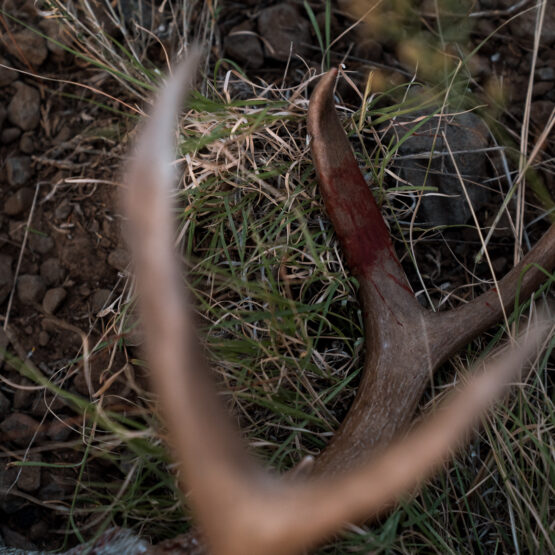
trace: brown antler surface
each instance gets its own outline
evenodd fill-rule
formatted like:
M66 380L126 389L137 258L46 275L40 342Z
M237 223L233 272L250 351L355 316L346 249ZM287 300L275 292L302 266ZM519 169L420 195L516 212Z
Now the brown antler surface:
M425 422L370 461L363 460L375 443L363 429L374 417L385 426L385 432L371 424L381 440L391 437L408 418L420 394L403 392L403 387L423 387L426 375L462 341L450 339L450 351L436 346L445 340L439 317L427 315L416 303L392 249L387 230L370 193L362 179L335 115L320 113L330 101L334 74L328 74L315 92L310 123L316 161L328 210L345 250L349 264L361 282L361 299L364 306L368 363L361 391L347 421L323 456L328 460L319 467L327 473L303 482L294 479L280 480L263 471L247 454L237 434L224 416L197 346L194 328L180 280L180 270L173 250L174 224L172 216L171 125L195 66L195 54L179 67L164 89L141 133L127 174L124 207L129 220L127 232L135 267L138 294L146 340L146 352L177 460L181 462L181 481L184 491L190 491L194 510L214 553L230 555L296 553L340 529L347 522L371 517L429 475L449 454L534 350L538 333L524 341L522 347L494 362ZM394 342L411 336L416 353ZM320 125L330 117L331 137ZM401 360L394 349L405 351L411 361ZM515 285L501 285L499 292L511 293ZM389 401L371 406L380 395ZM460 318L471 320L470 313L461 310ZM351 428L356 436L344 438ZM341 449L345 449L344 465L341 461ZM491 296L485 300L496 309ZM367 414L377 407L382 413Z
M410 422L417 404L431 376L438 366L475 337L489 328L501 318L504 310L511 310L517 291L526 299L546 277L542 269L552 272L555 262L555 224L551 227L529 254L499 282L497 290L492 289L458 309L438 314L425 310L416 300L396 255L386 226L370 190L361 173L334 107L333 92L337 70L333 69L320 80L311 97L308 114L308 127L311 138L312 154L327 212L341 243L348 265L360 284L359 294L364 316L366 353L364 373L354 402L349 413L327 448L315 461L314 472L330 474L342 470L369 456L376 447L389 441Z

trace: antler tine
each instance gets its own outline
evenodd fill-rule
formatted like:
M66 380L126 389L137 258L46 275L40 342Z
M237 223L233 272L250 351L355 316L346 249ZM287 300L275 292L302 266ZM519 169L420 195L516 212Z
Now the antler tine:
M177 459L182 465L181 485L185 492L190 488L195 512L214 553L224 555L297 553L341 528L345 522L373 516L421 480L443 461L499 393L503 385L514 376L524 360L534 348L538 333L532 335L517 354L513 351L468 384L443 410L374 460L330 479L323 477L302 483L295 480L279 481L266 473L249 457L236 432L224 416L195 340L195 332L180 281L177 259L172 250L174 231L170 194L172 185L168 157L171 146L171 123L196 66L197 52L178 68L159 98L150 118L140 132L135 152L126 174L123 202L128 221L127 234L134 262L139 306L145 331L147 356ZM372 306L373 299L367 298L366 306ZM387 269L392 260L385 260Z
M499 282L499 289L489 291L459 309L437 314L424 310L416 300L395 254L384 220L362 175L334 107L333 92L337 70L333 69L323 76L313 92L309 107L308 121L313 159L326 209L338 236L347 261L360 286L359 296L362 303L365 327L366 360L363 376L353 405L330 443L315 461L313 473L333 474L371 455L378 448L388 443L409 423L430 377L438 366L475 337L486 330L501 318L503 311L511 308L518 290L522 298L528 297L546 277L540 267L550 272L555 264L555 225L553 225L526 257Z

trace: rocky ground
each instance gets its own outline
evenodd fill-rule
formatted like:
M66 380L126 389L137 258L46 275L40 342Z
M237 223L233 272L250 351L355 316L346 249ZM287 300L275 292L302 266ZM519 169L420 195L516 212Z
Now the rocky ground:
M87 101L96 97L70 84L75 81L100 90L109 81L88 64L11 19L3 15L0 42L0 446L0 532L6 545L27 549L60 547L66 515L50 508L70 505L80 454L70 447L80 440L78 419L73 408L7 364L15 356L68 390L86 397L110 390L111 404L130 408L134 395L128 377L144 380L139 367L130 364L128 351L116 347L124 330L112 317L127 299L128 256L122 242L117 197L119 166L129 125L116 114ZM301 3L236 1L221 3L213 49L214 59L224 56L245 70L250 79L281 80L287 65L289 80L308 66L320 69L322 55L314 27ZM526 99L536 26L535 10L503 27L475 56L472 86L483 96L500 81L507 103L502 119L513 137L517 137ZM332 3L331 38L339 37L330 50L330 64L348 63L354 83L363 90L369 66L382 77L384 87L411 79L410 63L399 59L398 38L389 35L382 40L366 39L358 28L348 31L354 19L346 14L346 2ZM555 12L547 8L531 94L531 140L538 138L555 106ZM473 23L467 40L475 46L514 13L508 0L482 0L475 3ZM46 34L64 40L60 25L39 15L31 2L5 9ZM475 115L462 126L470 131L461 137L450 137L460 151L489 146L487 128ZM429 206L425 217L433 224L463 223L470 215L459 207ZM79 363L60 380L59 373L92 346L104 345L91 355L87 373ZM497 272L504 272L511 263L512 251L502 246L493 254ZM406 142L401 154L408 155L430 149L425 137ZM465 159L477 182L492 158ZM7 466L12 460L22 460L69 465L65 468ZM316 20L324 30L326 17L323 3L311 2ZM89 481L110 471L100 462L87 467ZM400 171L405 180L418 181L418 169L406 162ZM423 22L432 22L433 2L421 6ZM539 173L550 192L555 192L553 172ZM555 146L552 139L541 148L546 158L553 158ZM490 201L477 192L476 202L486 211ZM347 100L357 101L352 88L340 91ZM118 103L102 97L103 105L119 110Z

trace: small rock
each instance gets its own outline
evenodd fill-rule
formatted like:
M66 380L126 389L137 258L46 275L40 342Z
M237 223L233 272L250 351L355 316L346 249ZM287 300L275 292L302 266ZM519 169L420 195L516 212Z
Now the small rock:
M8 227L8 234L11 240L17 243L21 243L25 235L25 231L27 228L27 222L23 222L15 220L9 220Z
M107 260L110 265L119 271L124 271L127 267L130 261L130 257L127 251L120 248L118 248L113 251L109 255Z
M56 413L66 406L64 400L53 393L44 390L39 396L34 399L30 412L34 416L41 419L45 413L50 412Z
M58 287L47 291L43 299L42 305L44 310L47 314L53 314L56 312L67 296L67 293L65 289L61 287Z
M59 43L64 43L64 38L63 33L65 26L57 19L42 19L39 23L39 27L44 31L47 36L55 40ZM57 58L62 60L67 51L59 44L57 44L51 40L48 40L46 44L48 50Z
M6 159L6 169L8 182L13 187L18 187L25 184L29 180L32 175L31 161L30 157L24 156L13 156Z
M292 4L281 3L261 10L258 20L258 30L263 39L265 52L268 57L281 61L287 61L290 56L295 57L295 55L306 56L311 52L308 47L311 43L310 25L308 21L301 16L297 8Z
M37 252L41 254L46 254L51 251L54 246L54 241L51 237L44 235L41 233L29 233L29 245L32 250Z
M21 130L16 127L14 127L3 129L0 139L3 144L7 144L11 143L15 141L19 138L21 134Z
M92 311L95 315L101 311L107 305L111 295L111 291L107 289L98 289L93 295L91 299L91 307Z
M17 282L17 293L20 301L25 304L32 304L40 302L44 295L46 290L46 287L41 277L37 275L24 274L20 276Z
M8 255L0 254L0 305L7 298L10 292L13 282L12 262L12 258Z
M543 81L551 81L555 80L555 67L551 66L546 66L537 69L535 73L538 80Z
M72 134L71 130L69 126L63 126L59 132L57 134L52 140L52 144L57 145L61 144L67 141L72 135Z
M478 116L470 112L466 112L449 117L443 116L439 124L437 118L432 117L420 126L417 133L410 136L400 144L398 151L400 155L398 161L399 174L404 181L409 183L418 190L425 186L435 187L440 195L423 194L417 216L418 220L434 226L445 225L460 225L465 223L471 214L465 195L445 144L448 143L472 204L473 209L477 211L489 198L487 189L477 184L484 182L488 158L484 151L489 141L488 128ZM393 127L399 140L412 128L411 122L419 116L430 115L424 111L398 117Z
M40 275L44 281L47 286L58 285L62 280L64 275L64 271L60 264L59 260L56 258L50 258L41 264L40 269Z
M14 70L8 69L5 67L0 67L0 87L6 86L10 84L18 78L18 73ZM11 65L6 59L0 56L0 63L2 66L6 66L10 67Z
M9 220L9 227L8 234L10 238L14 241L19 243L22 241L25 234L26 226L26 221L21 221Z
M29 380L24 378L20 378L17 382L19 386L23 386L23 388L16 388L13 398L13 408L17 410L23 410L28 408L32 405L33 400L36 396L37 391L33 389L26 389L26 387L36 385Z
M33 492L40 488L41 482L41 467L38 465L29 465L31 466L16 467L18 471L20 470L19 476L17 480L17 485L19 489L28 492ZM33 455L27 462L42 462L42 457L38 453Z
M58 205L55 210L54 214L56 219L60 220L64 220L68 217L72 210L72 205L67 199L63 199Z
M31 205L33 200L34 194L33 190L27 187L22 187L7 199L4 205L4 213L10 216L14 216L26 211Z
M38 126L40 119L40 96L38 90L21 82L16 82L15 85L17 90L8 106L8 117L10 122L25 131L32 130Z
M46 433L48 437L54 441L64 441L68 438L72 431L71 427L63 422L56 419L50 423Z
M4 539L4 540L9 547L21 550L25 553L36 552L37 546L33 542L29 541L26 537L11 529L6 526L1 526L0 530Z
M245 21L231 29L225 40L224 47L227 55L247 67L258 68L262 66L264 57L261 43L254 32L253 26L250 21Z
M22 135L20 140L19 147L22 152L26 154L32 154L35 150L35 134L31 132L27 132Z
M48 53L45 39L30 29L24 29L13 34L11 40L6 41L6 47L8 52L22 61L30 63L33 67L38 68L45 60Z
M2 432L2 436L3 441L10 441L20 447L26 447L33 436L40 426L39 422L24 413L13 412L0 423L0 432ZM43 434L39 431L41 438Z
M43 330L39 332L38 341L40 346L44 347L48 345L50 338L49 333Z
M0 391L0 420L2 420L6 417L10 410L10 402L8 398Z

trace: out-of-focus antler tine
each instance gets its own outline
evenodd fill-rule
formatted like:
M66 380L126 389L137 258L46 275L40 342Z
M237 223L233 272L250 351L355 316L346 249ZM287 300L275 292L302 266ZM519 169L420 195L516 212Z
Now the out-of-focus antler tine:
M145 332L147 357L175 453L183 468L182 484L184 491L190 489L196 515L215 554L225 555L297 553L339 530L345 522L372 517L431 472L435 466L445 459L520 366L534 346L530 339L518 353L513 351L486 373L476 378L439 413L372 462L355 466L351 472L342 472L335 478L322 477L302 483L291 479L281 482L262 471L248 455L238 435L223 414L203 361L198 351L195 333L182 287L177 259L172 248L175 230L170 196L172 183L168 152L172 151L171 131L173 119L196 66L195 57L190 57L176 72L161 94L150 119L140 132L135 153L128 169L123 202L128 219L127 234L133 257L140 311Z
M199 350L183 287L181 273L173 247L175 234L172 196L174 185L171 155L175 148L172 135L176 116L194 75L200 54L197 49L177 68L158 98L149 118L140 131L134 152L125 177L126 186L123 196L124 211L128 218L126 233L133 260L140 311L145 334L146 355L152 369L152 382L159 396L161 409L169 430L176 456L182 463L182 484L185 491L191 487L195 509L209 536L218 536L229 520L226 515L235 510L236 504L244 504L250 488L266 479L246 454L236 432L224 415Z

